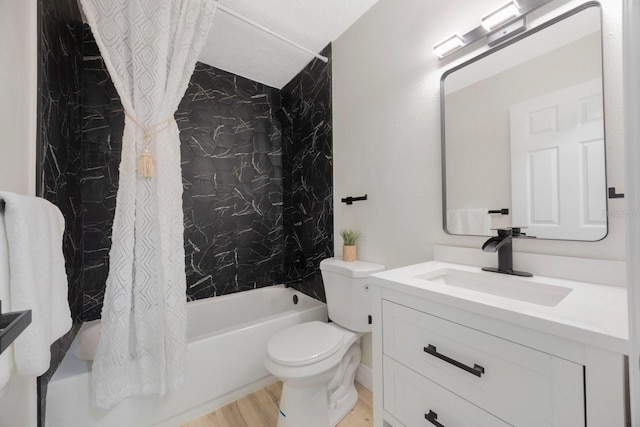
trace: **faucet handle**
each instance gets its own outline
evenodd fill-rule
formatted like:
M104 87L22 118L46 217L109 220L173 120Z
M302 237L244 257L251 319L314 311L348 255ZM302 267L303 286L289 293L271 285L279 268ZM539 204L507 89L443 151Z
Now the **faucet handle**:
M512 230L509 226L508 228L501 228L491 229L498 232L498 237L507 237L512 235Z
M532 238L536 238L536 236L527 235L527 234L521 231L521 229L525 229L529 227L512 227L512 235L513 237L517 237L529 239Z
M512 234L514 237L525 236L527 234L521 231L524 228L528 228L526 227L512 227Z
M498 236L503 237L511 236L515 237L528 236L520 230L525 229L529 227L507 227L505 228L492 228L491 230L497 231L498 232Z

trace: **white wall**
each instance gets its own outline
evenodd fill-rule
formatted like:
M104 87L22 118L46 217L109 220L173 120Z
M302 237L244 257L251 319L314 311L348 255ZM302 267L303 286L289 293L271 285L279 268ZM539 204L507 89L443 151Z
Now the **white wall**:
M640 212L640 170L637 166L640 162L640 123L637 119L640 114L640 81L638 77L640 70L640 51L638 47L640 43L640 3L636 0L624 0L624 36L625 70L624 74L625 94L625 110L626 149L627 181L629 188L627 203L628 208L634 212ZM628 300L630 323L630 330L631 352L629 358L630 393L632 426L640 424L640 369L634 361L640 360L640 298L640 263L628 262L627 267L627 276L629 281ZM627 231L628 235L627 246L628 255L630 259L640 257L640 223L636 217L630 215L627 222Z
M31 195L35 195L35 174L37 78L37 9L36 0L0 0L0 189ZM0 427L35 427L37 423L37 390L35 377L27 378L14 374L10 383L0 394Z
M36 0L0 0L0 189L35 196L36 138L37 68L37 41Z
M432 259L434 243L480 248L484 238L446 235L442 229L439 100L440 78L444 72L486 49L480 42L449 59L439 62L432 52L432 46L455 32L463 33L479 25L481 16L503 4L505 0L381 0L333 44L334 169L336 256L341 254L341 240L337 232L343 228L356 228L364 234L358 249L360 259L382 263L391 268ZM621 11L621 0L603 0L604 63L608 184L624 193L623 151ZM516 251L618 260L625 259L623 199L609 200L609 210L621 214L610 218L608 236L600 242L516 241L513 246ZM532 15L533 23L543 14L544 21L583 2L556 0ZM348 206L339 202L342 197L368 194L369 200ZM369 341L365 338L363 362L370 364Z
M0 391L0 427L37 427L37 386L36 377L27 378L14 373L7 387L2 391ZM13 351L11 348L6 351Z

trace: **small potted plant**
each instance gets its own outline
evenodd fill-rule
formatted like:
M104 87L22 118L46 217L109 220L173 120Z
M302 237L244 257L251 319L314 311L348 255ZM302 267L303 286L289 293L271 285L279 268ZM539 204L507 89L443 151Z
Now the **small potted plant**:
M361 236L361 233L357 231L349 229L344 229L339 232L343 240L343 261L356 261L356 246L357 242Z

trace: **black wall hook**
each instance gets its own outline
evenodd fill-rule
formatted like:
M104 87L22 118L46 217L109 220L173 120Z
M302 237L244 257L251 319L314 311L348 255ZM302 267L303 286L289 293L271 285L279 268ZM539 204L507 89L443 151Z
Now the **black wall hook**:
M342 198L341 201L342 202L347 204L348 205L352 205L354 201L363 201L368 199L368 197L366 193L364 196L358 197L352 197L350 196L346 198Z
M611 199L620 198L624 198L624 193L616 193L616 191L615 187L609 187L608 190L608 197Z

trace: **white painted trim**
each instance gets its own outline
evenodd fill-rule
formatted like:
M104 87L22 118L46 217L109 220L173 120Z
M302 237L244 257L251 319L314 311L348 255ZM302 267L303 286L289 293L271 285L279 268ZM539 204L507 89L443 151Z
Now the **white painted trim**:
M362 385L366 389L373 392L373 372L372 368L362 363L361 363L358 368L356 372L355 381Z
M2 55L0 62L0 190L11 191L32 196L36 194L36 148L37 126L37 101L38 97L37 84L38 54L37 0L0 0L0 51ZM26 377L14 372L5 388L0 391L0 426L36 427L38 423L37 410L38 405L37 390L37 380L35 376ZM9 348L8 352L13 352L13 348Z
M38 51L37 4L36 0L2 0L0 4L0 51L3 55L0 64L0 127L1 131L0 148L0 190L9 191L27 195L36 195L36 148L37 126L37 102L38 96L37 85Z
M640 110L640 82L637 77L640 72L640 52L637 47L640 43L640 3L636 0L623 0L623 48L624 70L625 154L625 171L626 185L625 198L628 215L626 221L626 243L627 259L635 261L627 263L627 272L631 354L629 359L630 392L632 425L640 425L640 310L640 265L637 261L640 257L640 171L637 165L640 164Z
M621 388L625 381L625 356L593 347L585 346L585 374L586 400L588 426L629 426L626 417L626 393L621 393Z

